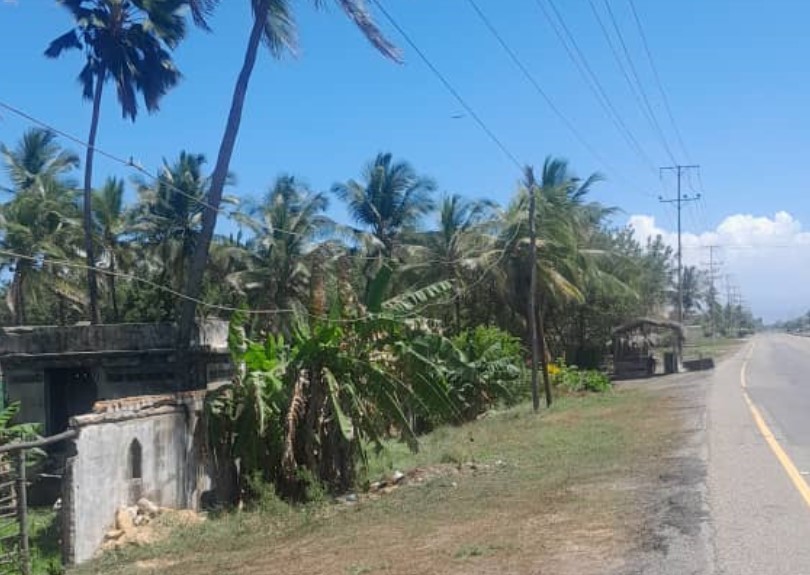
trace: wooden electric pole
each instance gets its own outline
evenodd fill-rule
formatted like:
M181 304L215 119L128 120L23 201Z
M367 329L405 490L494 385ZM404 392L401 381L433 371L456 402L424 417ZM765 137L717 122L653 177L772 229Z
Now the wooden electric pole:
M677 259L678 263L677 268L677 288L678 292L677 307L677 314L678 322L683 324L683 292L682 239L682 204L699 200L701 194L691 197L682 194L681 187L682 174L686 171L693 169L699 169L700 165L675 165L677 166L664 167L660 168L661 171L668 170L674 170L677 174L677 196L673 199L665 199L659 196L659 200L663 203L675 203L677 207L677 228L678 242Z
M717 336L718 326L717 324L719 303L716 285L718 274L718 270L722 263L717 261L714 256L714 253L720 246L711 245L706 247L709 251L709 262L703 264L708 266L709 290L709 300L708 305L709 309L712 337L714 340Z
M533 409L536 413L539 409L538 360L538 338L536 316L536 286L537 282L536 273L537 260L536 231L536 185L533 168L528 166L525 169L525 185L529 195L528 202L529 233L530 245L529 249L530 269L530 282L528 300L528 313L527 318L530 328L531 354L531 385Z

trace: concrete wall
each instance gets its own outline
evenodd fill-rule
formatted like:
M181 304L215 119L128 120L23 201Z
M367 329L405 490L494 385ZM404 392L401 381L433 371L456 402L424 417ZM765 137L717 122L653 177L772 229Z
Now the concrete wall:
M176 327L172 324L132 324L89 326L0 328L0 357L7 399L22 402L22 411L18 420L46 424L52 409L48 384L55 369L85 369L91 371L98 401L128 397L169 393L177 390L179 385L188 389L203 389L229 382L231 370L227 345L228 325L225 321L209 320L194 329L190 377L188 381L177 382ZM64 430L63 423L59 429L47 429L45 433L56 433Z
M147 324L132 324L29 327L12 327L0 328L0 356L58 354L75 354L105 351L151 350L173 348L176 343L176 325L167 323L151 323ZM194 330L192 347L218 351L227 351L227 322L219 320L208 320Z
M103 541L105 533L113 526L115 512L120 506L134 504L141 495L164 507L199 509L202 494L212 487L206 455L205 423L202 417L204 393L186 393L179 397L167 396L136 397L97 404L94 413L73 418L71 427L80 431L74 442L76 455L68 460L63 488L63 517L65 553L67 561L80 563L93 557ZM137 439L142 457L140 479L134 479L131 458L131 447Z

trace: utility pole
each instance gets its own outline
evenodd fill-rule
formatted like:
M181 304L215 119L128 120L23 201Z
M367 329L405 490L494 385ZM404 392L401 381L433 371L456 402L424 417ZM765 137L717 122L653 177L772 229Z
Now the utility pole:
M677 257L678 261L677 280L678 297L677 304L677 315L679 323L683 324L683 287L682 276L683 272L682 259L682 204L699 200L701 194L691 197L682 194L681 188L682 174L693 169L699 169L700 165L676 165L660 168L660 172L671 170L676 172L677 176L677 196L673 199L665 199L659 196L659 201L663 203L675 203L677 207L677 224L678 244Z
M727 322L729 331L732 337L736 337L734 334L738 333L738 310L737 310L739 295L738 287L732 283L732 279L730 275L726 275L727 302Z
M704 263L703 265L708 265L709 271L708 270L710 284L709 293L709 310L712 335L715 340L717 332L717 308L718 304L717 299L717 293L715 284L717 277L718 268L722 265L722 262L717 262L714 257L714 252L719 246L712 245L707 247L709 251L709 260L708 264Z
M528 315L527 319L530 326L531 348L531 386L533 407L534 413L539 410L538 360L538 339L536 317L536 263L537 257L536 234L536 185L533 168L528 166L525 169L525 183L529 196L529 215L530 257L530 284L528 302Z

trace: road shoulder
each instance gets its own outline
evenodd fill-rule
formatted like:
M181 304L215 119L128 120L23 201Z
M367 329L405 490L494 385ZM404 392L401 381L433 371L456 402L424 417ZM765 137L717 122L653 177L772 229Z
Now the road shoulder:
M709 456L708 481L713 539L718 574L741 575L766 573L776 575L797 575L810 573L810 512L767 444L756 424L746 403L740 383L740 374L748 349L739 352L713 375L709 397Z

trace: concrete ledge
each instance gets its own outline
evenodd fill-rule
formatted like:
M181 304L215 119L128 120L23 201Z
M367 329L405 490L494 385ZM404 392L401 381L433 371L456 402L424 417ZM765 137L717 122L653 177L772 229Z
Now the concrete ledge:
M176 345L177 329L174 324L166 323L138 324L86 325L66 326L6 327L0 329L0 357L20 355L34 356L48 354L79 354L91 352L113 352L173 349ZM228 323L220 320L210 320L197 327L196 332L192 337L192 348L224 353L228 351L227 339L228 331Z

